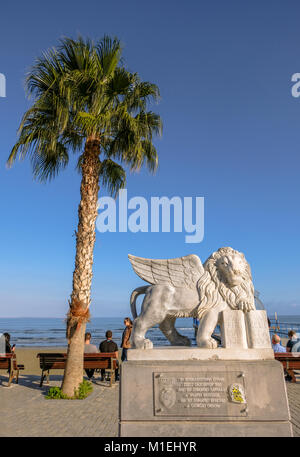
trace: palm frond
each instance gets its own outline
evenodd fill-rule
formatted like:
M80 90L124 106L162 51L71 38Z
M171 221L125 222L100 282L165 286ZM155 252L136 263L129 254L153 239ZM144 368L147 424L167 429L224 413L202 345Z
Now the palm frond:
M103 154L100 180L113 193L125 184L125 172L121 165L125 164L132 170L138 170L145 163L150 171L155 171L158 161L157 152L152 143L153 135L160 135L162 131L162 124L159 116L148 109L149 104L158 101L160 96L158 87L153 83L142 81L137 73L131 73L124 66L121 58L122 48L119 39L106 36L97 43L79 36L76 40L66 37L61 39L58 47L50 49L35 61L26 78L26 88L29 95L34 99L32 107L24 114L19 127L18 138L8 158L8 166L11 166L18 156L21 160L28 156L32 164L34 176L41 180L51 179L69 163L69 151L75 152L83 151L85 142L90 136L97 137L100 143L99 154ZM78 161L78 169L81 170L81 155Z
M99 61L103 72L103 76L106 78L110 77L113 73L120 61L122 49L121 46L120 41L116 38L113 39L106 35L105 34L101 41L97 44L96 49Z
M126 173L122 166L115 162L110 159L105 159L101 164L100 176L100 180L103 186L107 188L111 195L115 197L120 189L126 187Z
M69 156L66 148L62 143L56 142L54 150L50 145L45 144L40 154L34 154L31 161L33 170L33 174L35 178L42 182L53 179L58 173L68 165L69 160Z

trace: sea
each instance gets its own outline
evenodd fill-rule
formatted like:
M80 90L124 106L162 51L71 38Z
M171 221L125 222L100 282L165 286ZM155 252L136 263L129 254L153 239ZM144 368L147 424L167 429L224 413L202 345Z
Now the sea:
M41 346L50 347L67 346L66 333L66 323L64 318L0 318L0 333L8 332L11 336L11 344L16 344L17 347L37 347ZM93 317L91 322L87 323L86 330L92 334L92 338L91 343L97 345L105 339L105 332L110 329L113 334L113 339L120 347L124 325L124 317L103 317ZM176 323L176 327L180 333L192 339L194 336L194 332L192 319L188 319L179 318ZM155 346L163 346L169 343L157 326L148 331L146 337L150 339Z
M0 318L0 333L8 332L11 336L11 344L16 344L17 347L61 347L67 346L67 341L65 336L66 330L66 324L64 318ZM124 330L123 317L116 317L108 318L94 317L87 325L87 331L91 332L92 336L92 343L98 345L105 337L106 330L111 330L113 334L113 340L120 346L123 330ZM176 328L181 334L190 338L192 345L196 345L192 318L178 318L176 321ZM278 316L278 320L280 327L287 329L295 329L299 332L300 326L300 315L294 316L283 316ZM157 326L147 332L146 337L150 339L155 346L162 346L169 345L169 343Z

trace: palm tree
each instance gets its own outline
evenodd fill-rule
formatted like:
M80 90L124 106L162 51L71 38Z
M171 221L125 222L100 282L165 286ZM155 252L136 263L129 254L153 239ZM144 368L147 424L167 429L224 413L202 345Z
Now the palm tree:
M81 199L78 210L78 228L76 234L76 252L72 291L70 299L67 320L68 353L62 388L65 394L73 396L83 378L83 364L84 336L86 323L89 319L90 296L98 194L101 183L115 197L119 189L125 186L126 176L124 165L131 170L138 170L144 163L152 172L156 169L158 161L157 152L152 142L153 135L161 134L162 125L159 115L147 110L149 102L159 100L159 90L155 84L141 81L137 73L132 73L125 69L121 56L122 49L119 40L105 36L98 44L80 37L76 40L65 38L61 40L59 46L48 51L38 58L26 77L26 90L34 97L32 106L24 115L20 125L18 139L12 150L8 160L8 165L12 165L18 155L22 159L29 155L32 163L34 177L41 181L51 180L68 165L70 152L79 154L77 167L81 174Z

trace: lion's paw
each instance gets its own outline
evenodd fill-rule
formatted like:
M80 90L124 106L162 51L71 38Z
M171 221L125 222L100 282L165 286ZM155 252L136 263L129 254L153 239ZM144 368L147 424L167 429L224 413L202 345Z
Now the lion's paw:
M255 306L252 304L251 303L242 301L238 303L238 309L244 312L244 313L248 312L252 310L255 310Z
M205 340L201 340L198 342L197 343L199 347L204 348L210 349L214 349L218 347L218 344L216 340L212 338Z
M210 348L214 349L218 347L218 343L215 339L211 338L210 338L209 342L210 346Z
M153 349L153 344L151 340L147 339L145 339L144 342L144 349Z

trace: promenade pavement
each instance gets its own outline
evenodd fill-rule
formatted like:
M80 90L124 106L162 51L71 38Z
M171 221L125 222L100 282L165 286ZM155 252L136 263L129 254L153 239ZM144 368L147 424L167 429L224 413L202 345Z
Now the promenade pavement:
M77 437L118 437L118 417L119 383L110 388L107 382L101 382L96 378L93 384L94 388L92 394L84 400L45 400L45 395L50 386L46 384L40 389L39 384L40 376L26 375L20 376L18 385L13 383L11 388L7 388L7 377L0 374L0 396L1 414L0 437ZM296 384L287 383L287 389L294 435L300 437L300 375ZM50 382L51 386L60 385L62 377L53 375Z
M29 375L20 377L18 386L14 382L10 388L0 386L0 399L2 423L0 429L0 436L35 437L118 437L118 412L119 382L109 388L109 383L96 380L93 384L93 392L84 400L45 400L45 396L50 386L61 386L61 376L51 376L49 385L39 387L40 377ZM5 376L0 376L0 380L6 380Z

